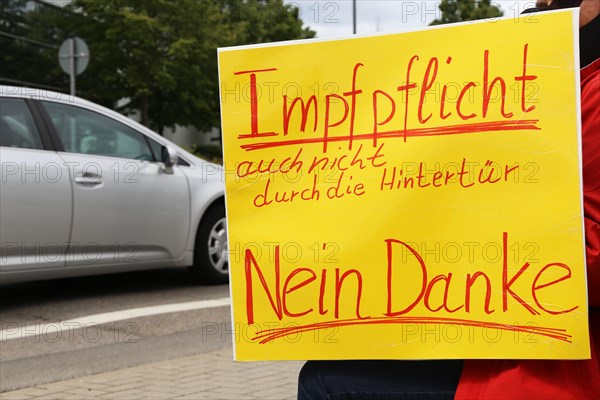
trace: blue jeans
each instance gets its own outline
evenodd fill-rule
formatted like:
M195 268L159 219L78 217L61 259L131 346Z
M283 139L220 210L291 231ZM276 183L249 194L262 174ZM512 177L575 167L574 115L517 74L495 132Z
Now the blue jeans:
M340 361L310 361L305 364L300 372L298 386L298 400L397 400L453 399L457 388L463 364L463 360L437 360L415 361L383 360L344 360Z

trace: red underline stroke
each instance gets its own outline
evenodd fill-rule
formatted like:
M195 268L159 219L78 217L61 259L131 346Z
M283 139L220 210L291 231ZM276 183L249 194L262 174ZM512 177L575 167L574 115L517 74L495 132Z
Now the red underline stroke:
M505 131L526 130L542 130L537 125L540 120L520 120L518 121L497 121L457 125L423 128L395 130L373 133L375 132L356 135L318 137L278 141L274 142L263 142L241 145L240 148L250 151L276 147L329 142L352 142L358 140L372 140L376 139L418 137L452 135L475 133ZM245 138L252 138L248 134Z
M403 324L441 324L463 326L498 329L508 331L516 331L543 336L568 343L572 343L572 336L568 334L566 329L520 325L514 325L472 320L450 318L434 317L374 317L376 318L354 319L325 321L311 324L264 330L258 331L252 340L258 341L262 344L287 336L310 331L326 328L362 325Z

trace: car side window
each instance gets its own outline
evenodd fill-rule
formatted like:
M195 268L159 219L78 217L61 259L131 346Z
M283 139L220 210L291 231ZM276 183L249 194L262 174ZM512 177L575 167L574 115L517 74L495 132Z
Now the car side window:
M153 152L155 157L158 161L162 161L161 156L162 158L162 154L163 145L155 141L150 138L147 138L149 144L152 149ZM178 160L177 165L181 166L185 166L189 167L190 165L189 163L180 157L178 157Z
M162 145L159 143L149 138L147 138L147 140L152 150L156 160L161 161L161 159Z
M145 136L139 132L121 123L110 118L92 111L77 107L54 102L42 102L52 121L64 146L65 151L70 152L142 160L155 161Z
M21 99L3 98L0 101L0 146L7 147L34 149L43 149L41 138L25 100Z

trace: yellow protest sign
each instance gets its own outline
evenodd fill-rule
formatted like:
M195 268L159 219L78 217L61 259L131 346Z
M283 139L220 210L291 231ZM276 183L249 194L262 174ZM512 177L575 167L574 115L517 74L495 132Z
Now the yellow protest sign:
M571 11L458 25L405 33L332 40L318 40L225 49L219 51L231 284L237 360L394 358L398 359L457 358L533 358L576 359L589 357L585 264L582 218L576 37L577 13Z

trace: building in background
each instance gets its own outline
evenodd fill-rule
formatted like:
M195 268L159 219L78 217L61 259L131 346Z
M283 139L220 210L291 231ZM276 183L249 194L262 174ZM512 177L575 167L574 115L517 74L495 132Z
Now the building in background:
M0 84L40 88L68 93L69 87L69 77L58 68L58 51L60 43L55 31L52 26L44 26L45 17L61 14L68 16L68 12L61 7L39 0L2 0L0 14L0 47L1 51L0 72Z

